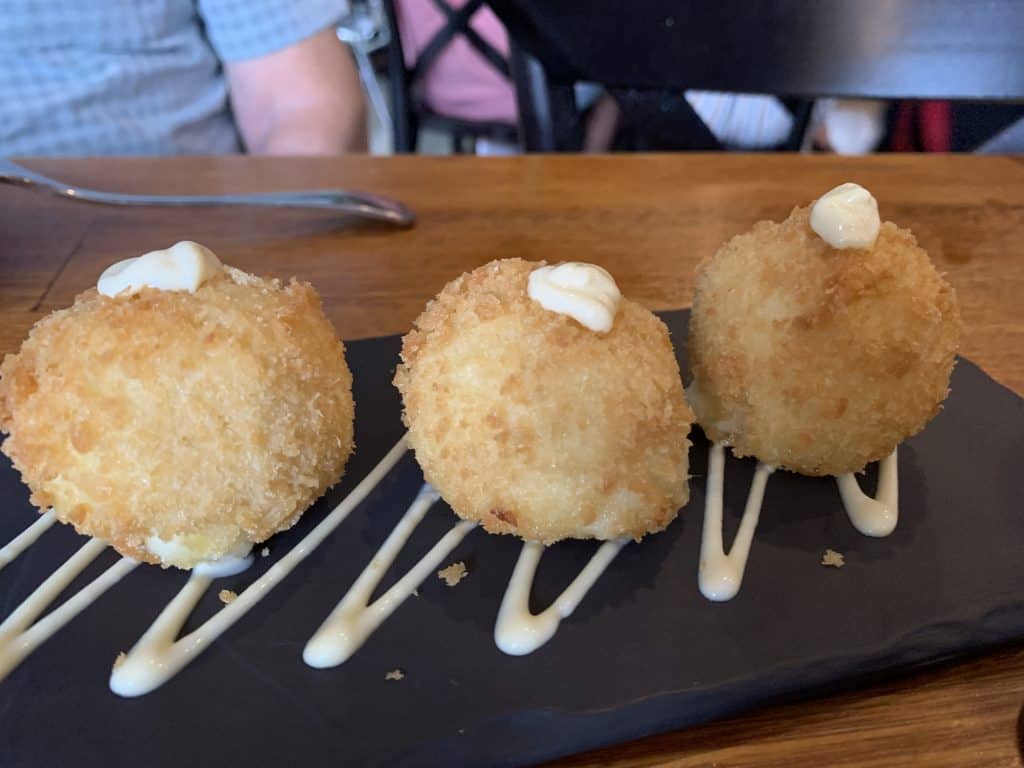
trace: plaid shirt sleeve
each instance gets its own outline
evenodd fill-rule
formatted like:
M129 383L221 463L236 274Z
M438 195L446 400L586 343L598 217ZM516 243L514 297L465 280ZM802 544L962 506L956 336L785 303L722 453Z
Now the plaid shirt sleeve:
M349 10L348 0L197 0L199 12L206 27L206 34L220 59L228 62L256 58L284 49L336 24Z

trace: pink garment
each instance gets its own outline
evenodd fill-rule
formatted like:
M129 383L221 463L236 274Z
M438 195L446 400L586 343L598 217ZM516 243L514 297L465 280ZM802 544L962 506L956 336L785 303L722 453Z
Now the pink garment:
M419 80L423 98L429 108L440 115L478 122L498 122L515 124L517 116L513 84L500 73L461 35L456 35ZM395 4L401 38L407 65L411 67L436 33L445 24L445 17L431 0L396 0ZM470 26L507 59L509 51L507 32L490 8L483 6L471 17ZM453 9L460 8L466 0L446 0Z

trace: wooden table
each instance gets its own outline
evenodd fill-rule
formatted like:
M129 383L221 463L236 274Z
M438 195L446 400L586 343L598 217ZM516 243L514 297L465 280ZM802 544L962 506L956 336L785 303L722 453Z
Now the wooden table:
M360 188L400 198L420 214L417 228L402 232L368 224L343 224L322 215L237 209L119 210L60 201L19 189L0 187L0 354L15 349L33 322L50 310L68 305L111 262L186 238L204 242L229 263L250 271L309 279L320 289L328 314L344 339L405 331L424 304L449 278L491 259L514 256L598 262L611 270L625 293L656 309L688 306L695 264L725 239L763 218L777 218L842 181L856 180L876 193L883 216L911 228L958 290L966 329L962 352L1012 389L1024 391L1024 160L989 157L885 157L865 159L818 157L691 155L685 156L532 157L503 159L439 158L262 159L240 158L37 160L25 164L71 183L130 192L205 193L336 186ZM763 710L727 721L655 737L562 761L563 766L794 766L1020 766L1024 724L1024 647L1018 646L854 691Z

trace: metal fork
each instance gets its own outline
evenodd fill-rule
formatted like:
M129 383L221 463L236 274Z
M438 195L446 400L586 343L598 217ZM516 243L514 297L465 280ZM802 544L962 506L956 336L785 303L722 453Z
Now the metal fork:
M148 195L115 193L70 186L25 168L7 159L0 158L0 182L28 187L40 187L64 198L93 203L120 206L211 206L234 205L328 210L385 222L400 227L409 227L415 222L415 215L401 203L381 196L336 189L266 193L212 195Z

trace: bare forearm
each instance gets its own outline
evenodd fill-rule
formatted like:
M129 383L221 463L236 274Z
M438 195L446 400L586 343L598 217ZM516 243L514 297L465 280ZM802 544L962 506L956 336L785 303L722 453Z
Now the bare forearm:
M365 151L367 144L366 110L363 93L354 61L330 28L290 47L258 59L231 63L226 67L232 104L239 129L247 150L256 154L334 154Z
M361 100L357 104L339 105L319 105L309 110L292 110L281 114L268 116L264 132L246 146L251 154L275 155L326 155L365 152L367 148L367 128L364 105Z

